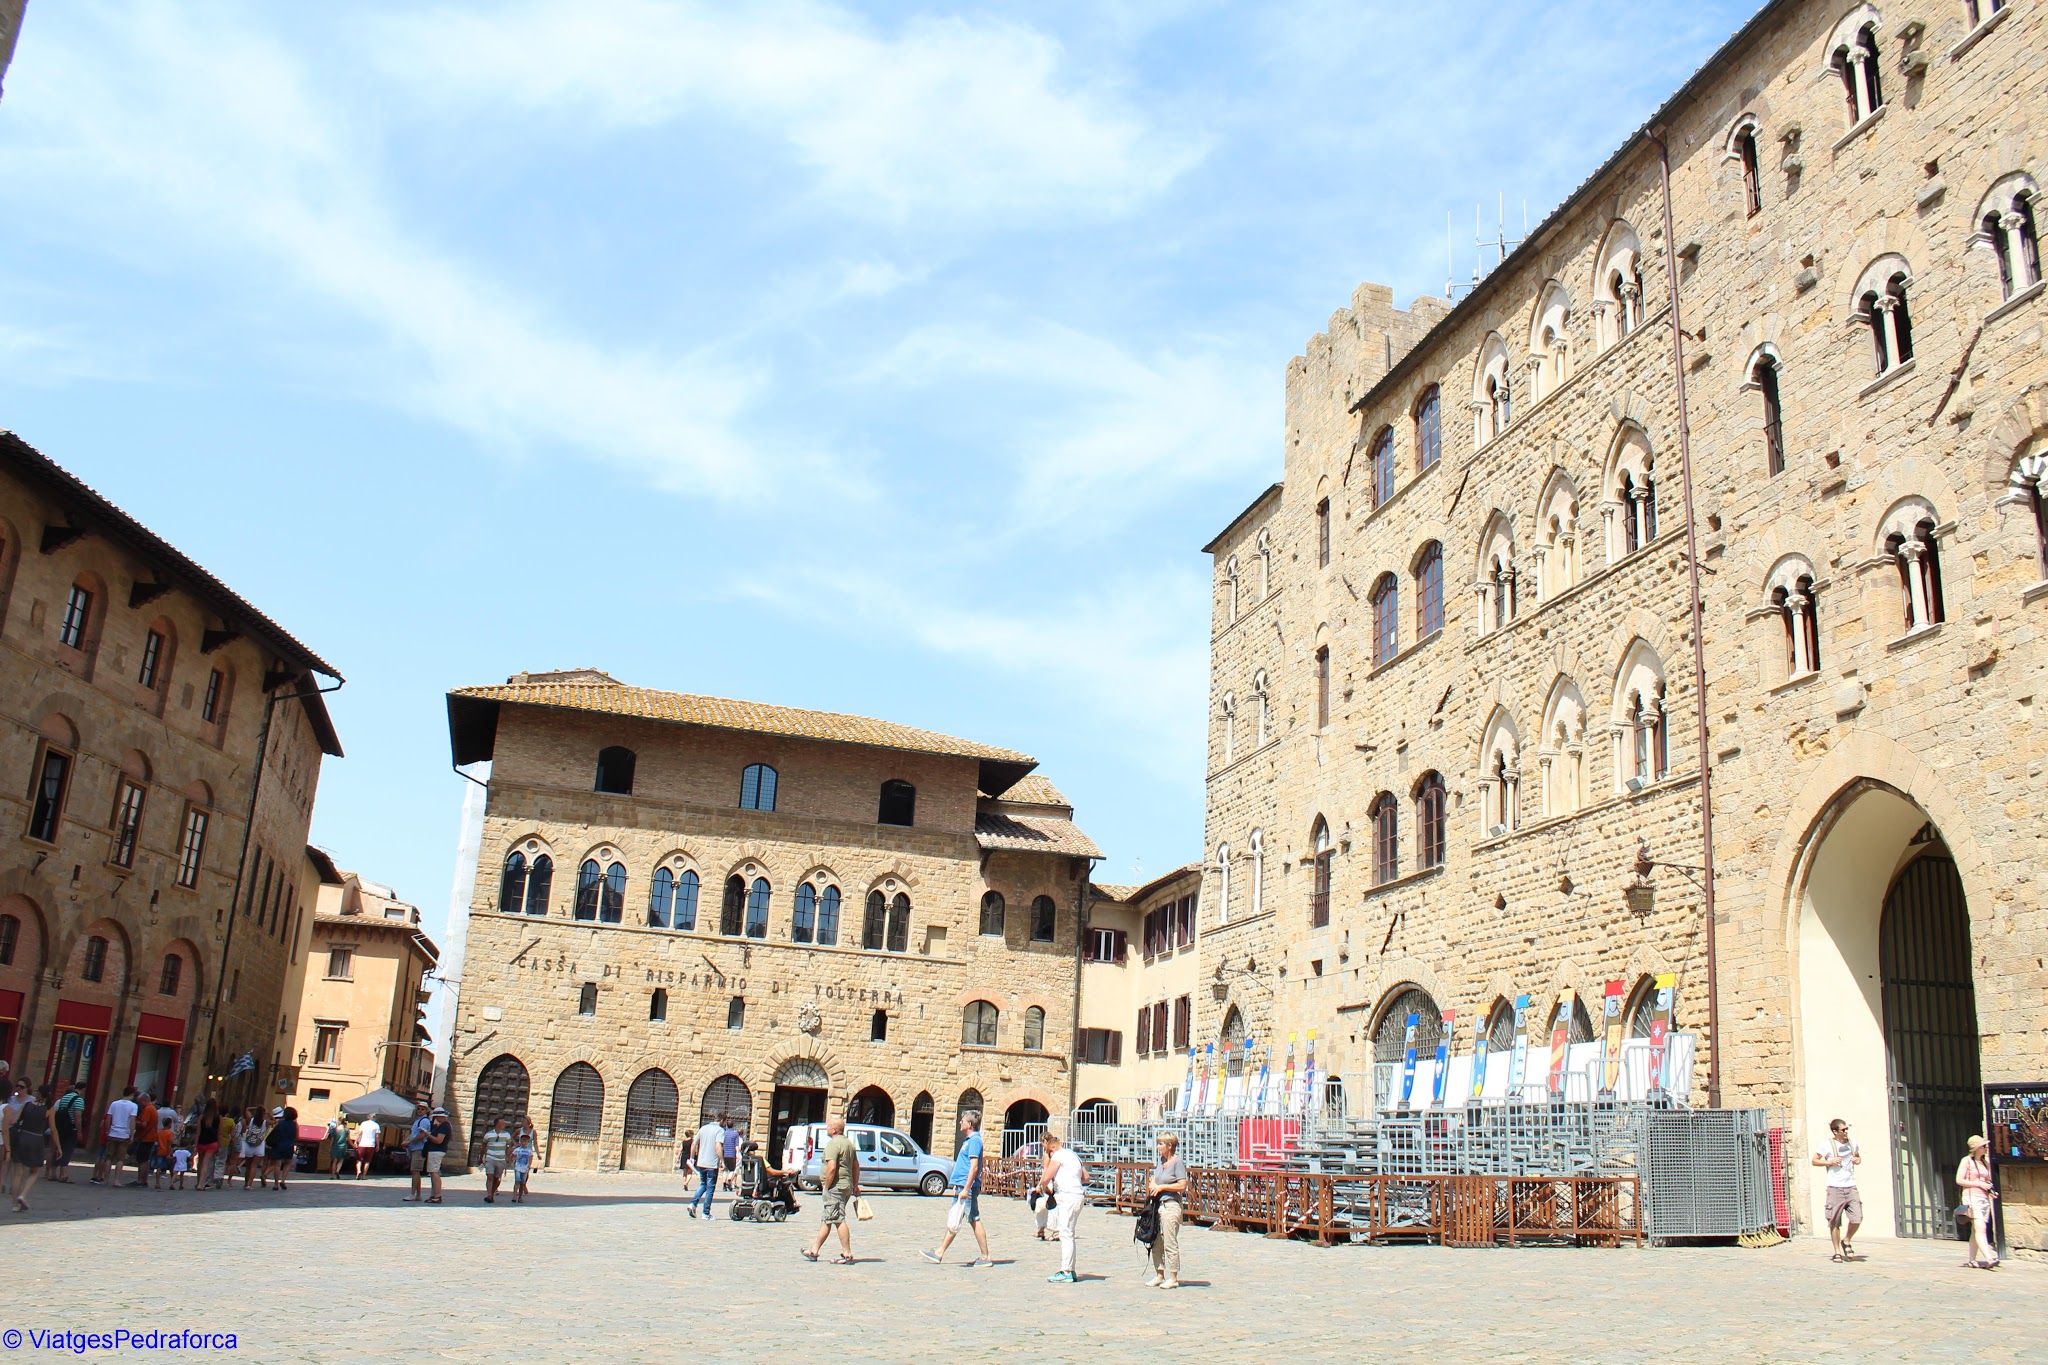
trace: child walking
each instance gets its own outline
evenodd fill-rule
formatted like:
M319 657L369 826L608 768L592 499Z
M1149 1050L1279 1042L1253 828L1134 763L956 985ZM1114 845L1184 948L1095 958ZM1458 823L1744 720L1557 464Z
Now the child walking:
M528 1187L528 1180L534 1154L531 1131L523 1129L517 1137L511 1151L514 1180L512 1203L523 1203Z
M172 1151L172 1177L171 1184L173 1189L181 1190L185 1189L185 1178L192 1165L193 1152L190 1147L181 1145Z

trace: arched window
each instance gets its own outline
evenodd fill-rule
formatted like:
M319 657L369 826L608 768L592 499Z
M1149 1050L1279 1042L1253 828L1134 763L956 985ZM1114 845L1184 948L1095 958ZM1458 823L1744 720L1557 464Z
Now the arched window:
M600 750L597 760L594 790L601 793L632 794L636 760L635 751L621 746L610 746Z
M806 882L798 885L795 894L791 936L794 943L810 943L814 941L817 891L810 883Z
M1488 522L1478 563L1477 592L1481 634L1487 634L1504 627L1516 618L1518 607L1518 578L1512 525L1503 513L1495 511Z
M1251 878L1250 915L1255 918L1262 913L1263 881L1263 830L1255 829L1250 832L1248 843L1251 866Z
M971 1114L977 1118L977 1131L979 1131L979 1121L984 1111L985 1102L980 1090L971 1088L963 1092L956 1103L955 1145L956 1153L963 1139L958 1131L957 1116Z
M1600 265L1595 278L1595 307L1600 319L1599 330L1603 347L1615 344L1632 333L1641 323L1644 310L1644 290L1640 262L1640 244L1632 226L1624 220L1617 220L1610 228L1599 255Z
M676 930L694 931L696 927L700 882L698 875L694 870L685 869L675 878L675 898L672 925Z
M595 1016L598 991L595 982L585 982L580 986L578 1010L579 1015L589 1017Z
M729 999L727 1022L726 1026L729 1031L742 1031L745 1025L746 1002L744 996L734 996Z
M1913 355L1912 330L1907 295L1912 279L1903 258L1891 255L1879 259L1865 270L1857 285L1858 316L1869 328L1874 352L1876 373L1881 376L1910 361Z
M1222 763L1227 766L1234 761L1235 698L1233 692L1224 692L1220 704L1222 753Z
M1646 433L1632 424L1625 424L1618 430L1608 460L1607 492L1601 508L1606 525L1609 561L1616 562L1654 542L1658 533L1654 459Z
M747 902L745 936L754 939L766 939L767 927L771 892L770 883L764 878L756 878L750 888Z
M1231 910L1230 888L1231 850L1227 842L1218 846L1215 863L1218 880L1218 925L1226 925L1230 922Z
M882 824L908 827L914 825L916 789L912 783L898 779L892 779L883 783L881 787L877 823Z
M1896 562L1900 578L1905 629L1908 633L1930 627L1946 620L1936 516L1930 503L1917 497L1902 503L1885 517L1882 550Z
M1385 573L1378 580L1370 594L1374 633L1373 658L1375 668L1390 662L1398 655L1398 581L1394 573Z
M604 870L595 859L587 859L580 865L574 909L574 919L581 921L598 921L601 904L604 899L606 876Z
M2027 509L2036 541L2036 558L2043 581L2048 579L2048 487L2048 447L2032 451L2015 461L2008 483L2011 491L2000 500L2001 506L2008 501Z
M1055 941L1057 912L1055 903L1051 896L1041 895L1034 898L1031 907L1031 940L1041 942Z
M1331 510L1329 498L1325 497L1318 501L1316 508L1317 528L1317 564L1319 568L1327 568L1331 561Z
M1489 1051L1505 1054L1511 1052L1516 1037L1515 1012L1512 1003L1505 999L1497 999L1488 1016L1485 1028Z
M1569 590L1578 580L1577 543L1577 490L1574 481L1561 469L1554 469L1538 501L1535 553L1537 563L1533 579L1535 597L1539 600L1550 600Z
M881 951L885 943L887 924L887 902L883 892L874 889L867 895L863 927L862 946L864 950Z
M1391 1108L1398 1104L1397 1079L1411 1043L1418 1059L1433 1058L1442 1030L1442 1015L1432 997L1419 987L1400 987L1384 1007L1372 1034L1375 1069L1375 1089L1383 1108ZM1416 1103L1412 1094L1409 1103Z
M837 886L827 886L819 896L817 943L823 946L836 946L839 934L841 894Z
M1475 373L1473 402L1475 447L1484 446L1505 432L1512 420L1512 399L1508 357L1504 343L1498 334L1490 334L1482 344Z
M961 1040L963 1046L996 1047L998 1042L999 1012L995 1005L985 1000L976 1000L968 1003L963 1010L963 1018Z
M1430 385L1417 401L1414 411L1415 444L1418 473L1434 466L1441 457L1440 391L1436 385Z
M1626 1036L1631 1039L1647 1039L1651 1037L1658 1006L1659 992L1654 978L1646 973L1637 980L1624 1013Z
M990 890L984 894L981 902L979 926L979 934L1001 938L1005 932L1006 901L999 891Z
M1238 618L1240 594L1240 572L1238 559L1233 554L1225 562L1225 619L1227 623L1234 623Z
M726 936L737 937L743 934L747 887L745 879L738 875L731 875L725 884L721 911L719 932Z
M651 880L650 898L647 915L647 922L650 927L669 928L672 918L674 895L674 873L667 867L657 867Z
M1418 644L1437 633L1443 627L1443 580L1442 545L1433 540L1424 546L1415 564L1416 640Z
M1332 884L1332 863L1333 853L1328 825L1321 816L1317 816L1312 829L1311 842L1313 848L1310 911L1311 928L1327 926L1330 920L1330 900Z
M1041 1050L1044 1045L1045 1012L1044 1008L1035 1005L1025 1008L1022 1045L1025 1050L1034 1051Z
M1785 633L1785 679L1792 679L1817 671L1821 665L1818 625L1818 589L1812 564L1802 557L1790 555L1773 568L1766 585L1767 599L1779 617Z
M1369 459L1372 505L1377 508L1393 496L1395 483L1394 454L1394 435L1391 427L1384 427L1375 438Z
M1256 544L1261 563L1260 595L1261 601L1271 593L1272 561L1273 557L1270 530L1261 528Z
M1739 130L1734 141L1734 150L1739 163L1746 216L1755 216L1762 208L1760 165L1754 123Z
M565 1068L560 1074L554 1088L549 1123L550 1135L554 1137L596 1138L601 1129L604 1094L603 1082L597 1070L586 1062L576 1062Z
M1835 47L1831 63L1843 83L1851 128L1872 116L1883 104L1878 62L1875 20L1863 25Z
M1331 667L1330 651L1327 646L1318 647L1315 655L1316 675L1316 721L1318 729L1326 729L1330 721Z
M680 1098L676 1084L667 1072L653 1067L641 1073L630 1085L625 1108L624 1133L625 1140L669 1142L675 1138Z
M1622 785L1631 792L1664 776L1668 768L1665 666L1654 650L1639 640L1628 648L1619 671L1616 698L1617 751L1623 757Z
M159 993L168 996L175 996L178 992L182 974L182 959L177 953L170 953L163 958L160 971Z
M727 1074L716 1079L705 1089L700 1106L699 1127L714 1120L744 1124L750 1119L752 1112L751 1092L745 1083L735 1075Z
M1443 777L1434 770L1424 773L1415 789L1418 866L1424 869L1440 867L1444 863L1446 848L1446 790Z
M109 941L103 936L95 935L88 938L79 974L85 982L100 983L104 976L109 945Z
M1989 245L1997 261L2002 299L2009 300L2042 280L2036 214L2039 192L2032 179L2022 172L1999 179L1977 208L1978 230L1971 243Z
M530 1078L525 1066L510 1054L501 1054L485 1065L478 1074L471 1109L470 1164L476 1165L481 1157L484 1137L502 1117L509 1126L518 1124L529 1115Z
M650 993L649 1020L655 1022L665 1022L667 1017L668 995L666 989L657 987Z
M598 918L602 923L618 923L622 922L626 887L626 870L622 863L614 862L606 869L601 903Z
M763 764L752 764L743 769L740 808L771 812L776 809L777 773L773 767Z
M1488 723L1482 745L1481 807L1486 837L1499 837L1518 827L1520 767L1520 742L1518 729L1503 709L1496 708Z
M525 913L530 916L543 917L547 915L552 883L552 858L544 853L534 857L529 870L525 891Z
M1531 401L1538 400L1560 387L1569 375L1570 320L1572 304L1569 294L1560 282L1553 279L1544 286L1532 315L1528 354Z
M10 914L0 915L0 966L13 965L19 940L21 922L17 916Z
M899 892L891 899L888 914L887 939L887 952L908 952L911 903L906 893Z
M528 878L528 863L522 852L512 851L505 860L501 877L499 909L502 913L517 914L522 912Z
M1270 701L1267 674L1263 669L1254 674L1252 685L1256 702L1256 746L1263 747L1270 737Z
M1382 791L1374 800L1369 809L1369 817L1372 823L1374 843L1373 866L1374 885L1381 885L1399 877L1398 802L1392 793Z
M1584 700L1574 681L1563 676L1554 683L1547 699L1538 737L1539 791L1544 816L1554 817L1575 813L1583 804L1585 783L1584 759L1587 722Z
M1766 471L1771 475L1782 473L1785 467L1785 454L1779 365L1774 351L1761 348L1751 366L1750 379L1760 397L1766 452Z
M1218 1038L1218 1047L1225 1065L1226 1075L1237 1076L1244 1074L1246 1028L1242 1013L1236 1006L1232 1006L1226 1014Z

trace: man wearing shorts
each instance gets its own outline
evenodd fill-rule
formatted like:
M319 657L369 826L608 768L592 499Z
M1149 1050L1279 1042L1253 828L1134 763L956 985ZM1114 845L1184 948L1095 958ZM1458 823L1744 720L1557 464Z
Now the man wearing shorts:
M506 1120L501 1116L483 1138L482 1161L486 1184L485 1203L494 1203L505 1170L512 1137Z
M50 1169L46 1174L46 1179L70 1184L69 1167L79 1143L81 1122L86 1112L81 1083L75 1079L66 1083L62 1096L58 1099L52 1114L58 1141L50 1156Z
M1838 1118L1830 1122L1828 1139L1815 1150L1810 1164L1828 1169L1825 1193L1824 1217L1830 1228L1834 1250L1831 1260L1839 1263L1854 1261L1853 1238L1864 1216L1856 1181L1856 1167L1860 1162L1860 1149L1849 1137L1849 1124Z
M970 1268L992 1268L993 1264L978 1202L984 1151L983 1140L978 1131L980 1115L968 1110L960 1115L961 1145L950 1177L955 1196L948 1215L947 1229L936 1251L919 1251L922 1257L935 1265L942 1262L963 1221L970 1226L979 1249L979 1256L970 1263Z
M368 1176L381 1139L382 1126L373 1115L365 1118L357 1127L354 1140L356 1145L356 1178L360 1180Z
M425 1135L424 1152L426 1170L431 1182L431 1196L426 1202L434 1204L442 1204L443 1188L442 1169L448 1145L452 1137L452 1125L444 1108L436 1108L432 1112Z
M125 1088L121 1096L109 1104L103 1116L100 1152L91 1183L106 1184L110 1177L116 1184L133 1137L133 1127L138 1108L134 1101L135 1089L131 1086Z
M853 1144L845 1135L844 1118L834 1117L826 1122L828 1138L822 1152L820 1176L822 1196L821 1224L814 1242L800 1253L809 1260L816 1261L828 1236L836 1228L842 1251L833 1264L852 1265L851 1239L846 1220L849 1202L859 1197L859 1162Z
M140 1092L134 1097L138 1110L134 1123L131 1153L137 1168L138 1179L130 1183L130 1187L144 1187L148 1184L147 1175L154 1161L159 1124L157 1107L148 1092Z
M412 1187L408 1202L420 1202L422 1198L422 1181L425 1170L425 1153L426 1135L431 1123L431 1118L426 1103L416 1103L406 1144Z

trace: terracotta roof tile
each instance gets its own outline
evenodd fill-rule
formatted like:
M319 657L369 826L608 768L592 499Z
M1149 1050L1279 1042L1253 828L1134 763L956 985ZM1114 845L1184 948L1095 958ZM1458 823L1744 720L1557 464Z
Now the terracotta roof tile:
M980 846L987 850L1026 851L1095 858L1103 856L1098 848L1071 820L1047 816L1024 816L982 811L976 817L975 832Z
M1072 810L1072 804L1045 776L1036 773L1025 776L1003 793L999 799L1007 803L1060 807Z
M1139 888L1131 885L1091 882L1091 887L1101 899L1119 902L1129 901Z

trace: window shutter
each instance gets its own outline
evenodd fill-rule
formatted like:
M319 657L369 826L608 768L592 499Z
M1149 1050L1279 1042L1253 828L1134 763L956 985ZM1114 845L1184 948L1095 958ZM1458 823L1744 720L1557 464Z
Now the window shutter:
M1111 1065L1121 1065L1121 1045L1122 1035L1120 1031L1108 1031L1108 1060Z

